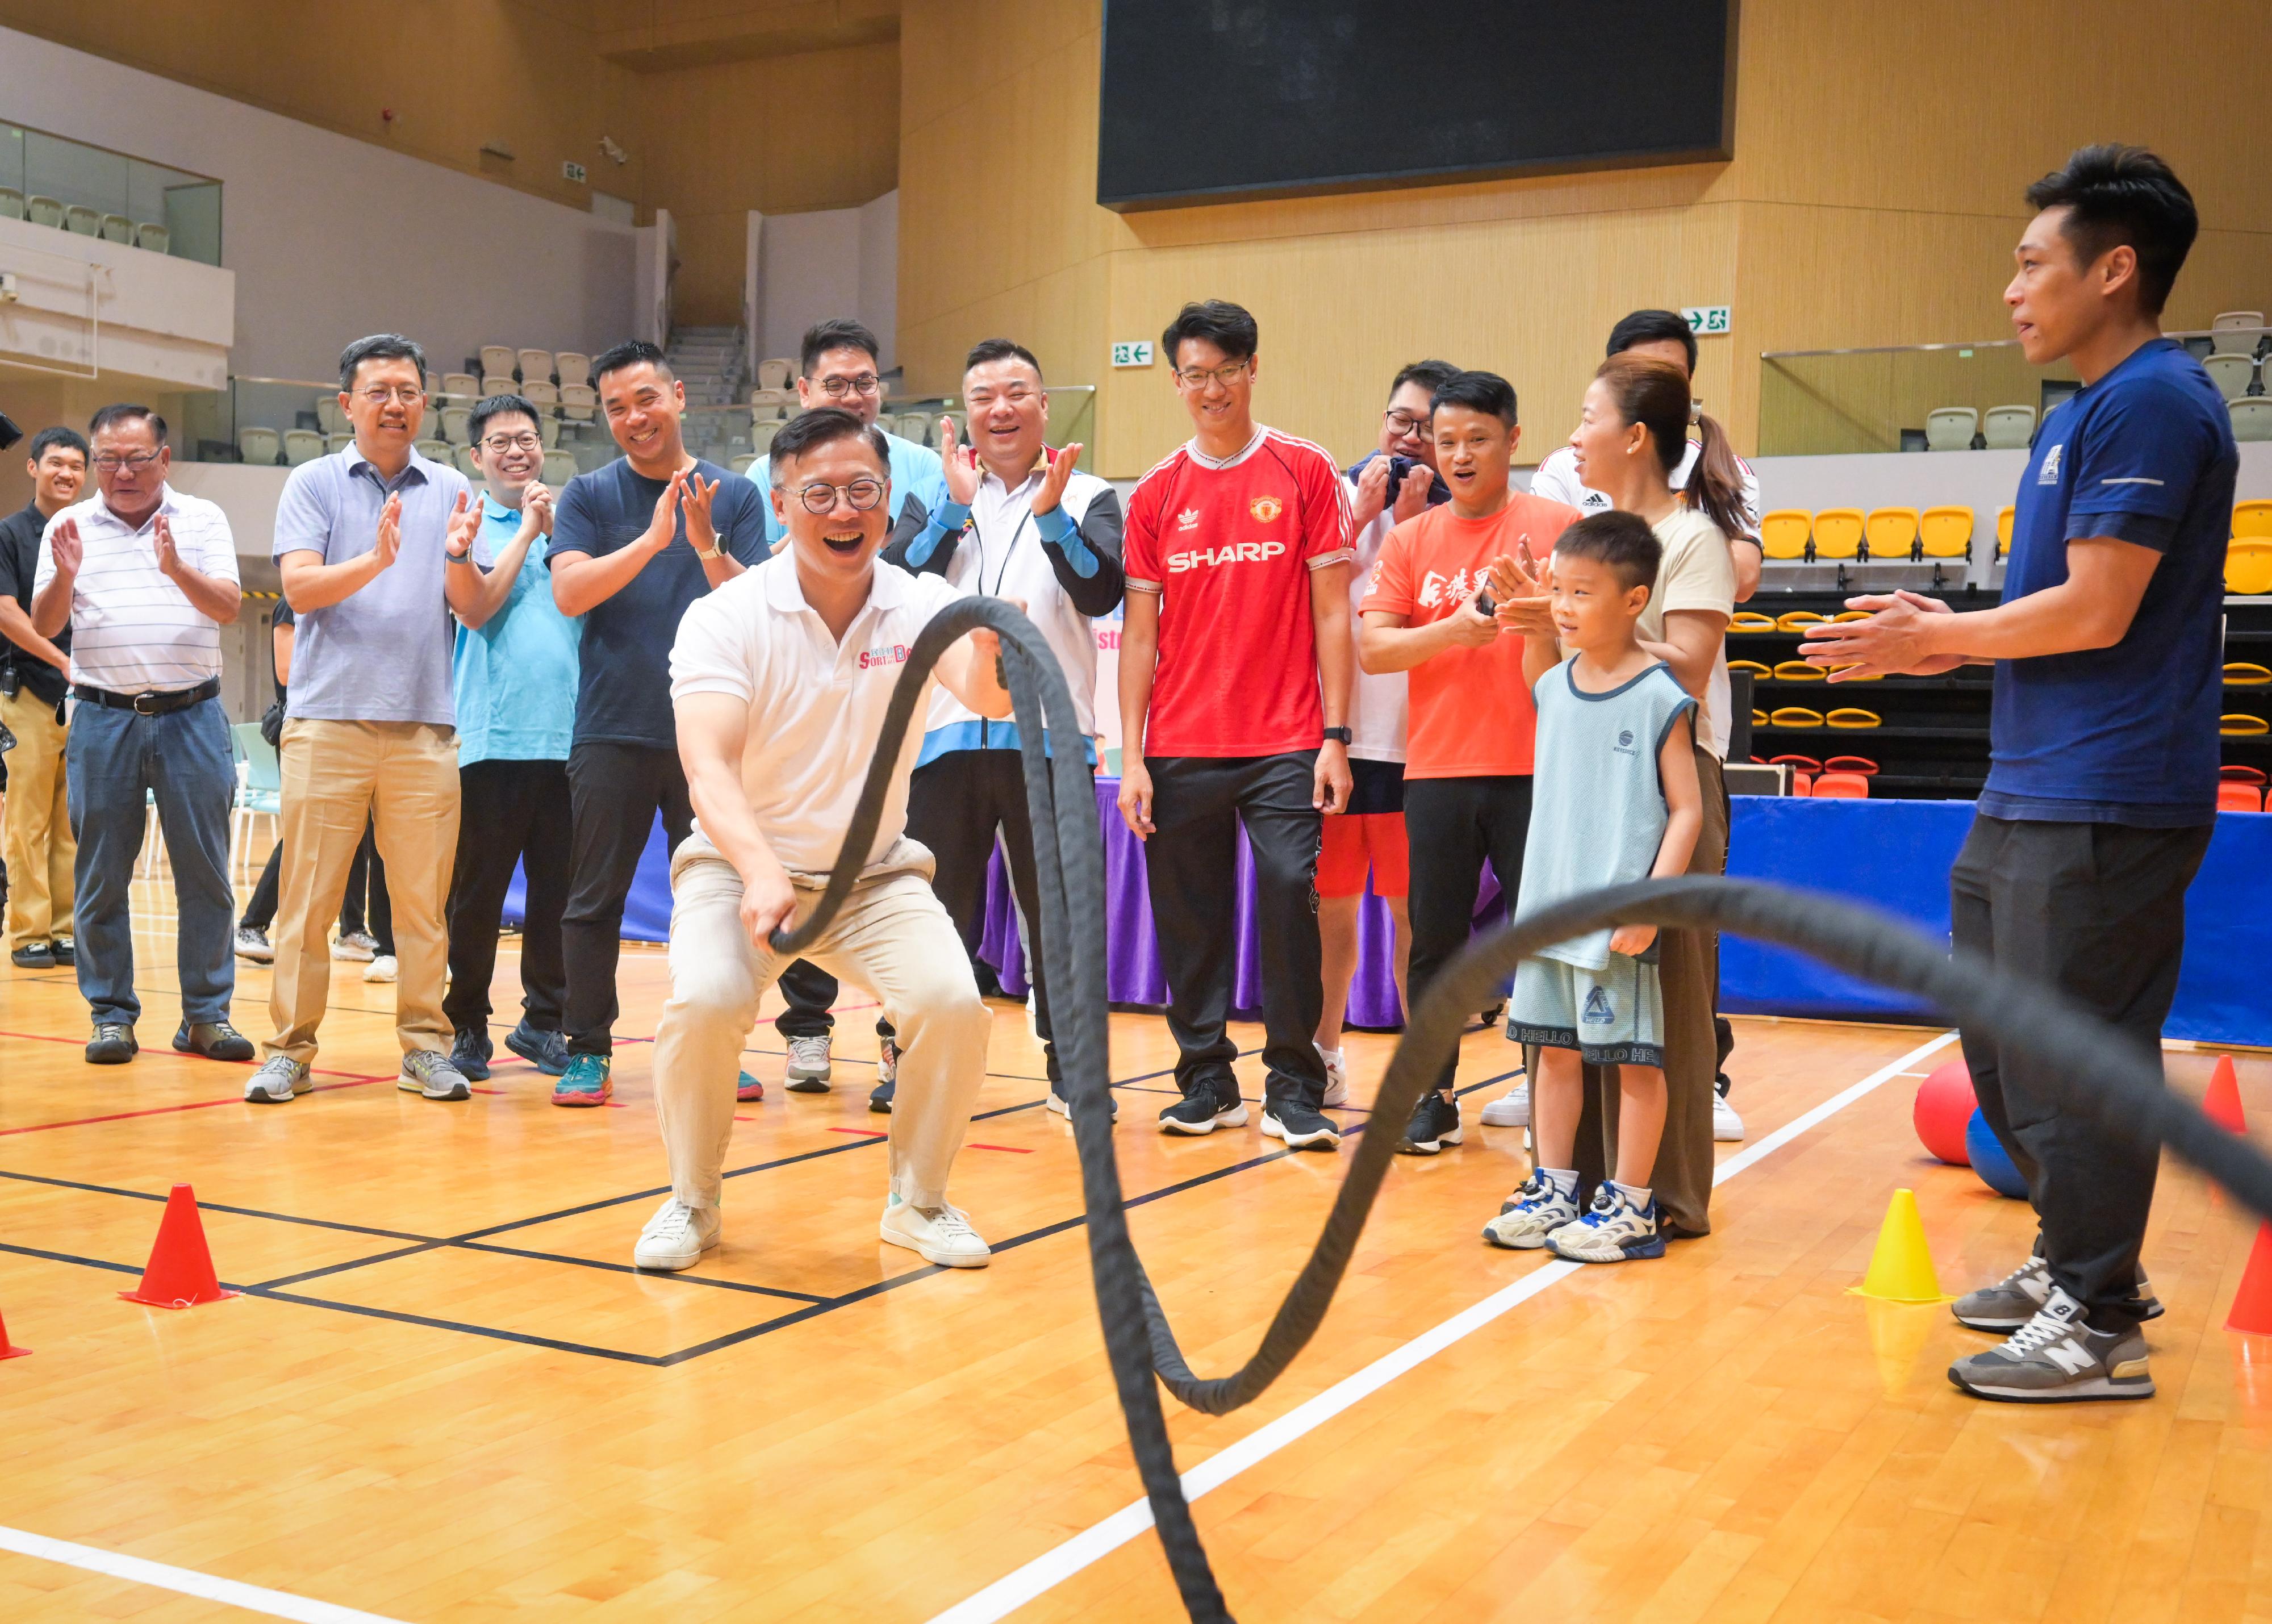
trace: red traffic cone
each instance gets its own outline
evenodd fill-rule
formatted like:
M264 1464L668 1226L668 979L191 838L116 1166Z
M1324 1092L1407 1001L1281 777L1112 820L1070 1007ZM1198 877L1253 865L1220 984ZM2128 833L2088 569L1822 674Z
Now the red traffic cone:
M4 1319L0 1319L0 1361L28 1356L33 1351L19 1346L13 1346L10 1343Z
M2226 1322L2227 1329L2250 1334L2272 1336L2272 1223L2261 1224Z
M191 1186L184 1182L172 1186L161 1224L139 1286L133 1291L118 1293L125 1300L163 1308L185 1308L241 1295L220 1287Z
M2238 1092L2236 1070L2231 1057L2226 1054L2218 1059L2202 1103L2203 1112L2221 1126L2232 1133L2246 1133L2246 1119Z

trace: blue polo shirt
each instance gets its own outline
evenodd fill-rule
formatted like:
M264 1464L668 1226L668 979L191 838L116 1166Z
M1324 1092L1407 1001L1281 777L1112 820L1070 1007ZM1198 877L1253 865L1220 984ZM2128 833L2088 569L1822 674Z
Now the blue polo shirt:
M938 453L926 446L885 431L889 456L890 512L893 523L897 524L911 495L920 499L927 514L937 514L948 500L942 460ZM786 537L786 530L773 512L770 496L770 457L763 455L749 466L748 477L760 490L767 543L778 548Z
M572 740L579 671L580 624L562 614L554 600L549 570L547 537L534 537L504 603L479 631L458 626L453 655L453 685L461 767L484 760L566 760ZM492 558L500 556L520 531L522 513L502 506L482 492L483 523L478 540Z
M2216 819L2222 670L2223 569L2238 462L2225 403L2203 368L2175 341L2152 341L2057 408L2038 427L2018 496L2004 595L2007 602L2065 582L2069 540L2110 536L2162 554L2126 636L2110 648L1998 662L1994 676L1991 772L1977 806L1984 814L2010 819L2114 823L2149 827L2195 827Z

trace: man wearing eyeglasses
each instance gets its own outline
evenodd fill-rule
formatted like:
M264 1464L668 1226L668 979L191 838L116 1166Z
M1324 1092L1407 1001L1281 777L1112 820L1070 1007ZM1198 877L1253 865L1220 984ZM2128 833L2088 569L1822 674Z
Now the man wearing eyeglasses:
M1130 498L1125 561L1127 585L1119 677L1124 749L1119 810L1130 830L1147 842L1147 877L1184 1098L1161 1113L1162 1131L1198 1135L1247 1121L1226 1027L1235 973L1237 842L1242 830L1254 858L1266 1029L1263 1133L1295 1149L1337 1149L1338 1128L1321 1111L1327 1074L1315 1039L1323 1006L1315 877L1323 816L1342 812L1349 795L1348 704L1355 659L1348 582L1352 538L1349 483L1321 446L1255 423L1252 404L1259 337L1254 317L1237 304L1214 300L1186 305L1162 336L1195 436L1142 478Z
M470 409L467 430L481 481L478 530L454 529L446 545L454 553L479 543L494 558L473 611L461 616L453 653L453 692L460 741L460 827L447 908L450 985L444 1008L454 1031L452 1061L470 1080L490 1075L491 996L503 907L516 864L527 881L519 957L524 1014L504 1041L507 1048L553 1077L566 1070L561 923L569 882L572 827L566 764L573 732L580 625L557 609L545 564L556 495L539 480L544 452L537 407L519 395L484 398Z
M1095 617L1109 614L1123 600L1122 514L1117 496L1105 481L1076 468L1082 445L1047 448L1048 399L1037 359L1022 345L1000 338L984 340L968 352L962 388L970 445L957 445L951 420L942 429L948 498L916 535L894 541L885 558L910 570L938 575L963 590L1015 601L1040 630L1070 679L1078 726L1044 738L1045 749L1073 748L1094 765ZM1018 903L1030 928L1038 929L1041 913L1018 726L981 716L942 687L935 691L909 791L908 831L936 859L934 887L973 954L983 932L987 873L999 832ZM1069 1116L1039 952L1030 954L1036 1033L1043 1044L1050 1111ZM889 1108L893 1085L879 1081L871 1107Z
M556 1105L599 1106L612 1092L612 1024L618 1013L616 980L625 902L659 812L672 850L685 840L693 814L671 715L669 658L680 621L688 608L767 557L761 496L754 486L686 452L682 433L685 392L655 344L627 340L595 358L592 377L605 421L625 457L571 480L559 498L546 559L558 610L581 621L577 709L567 770L572 805L572 884L562 922L567 1065L554 1088ZM758 1081L742 1077L743 1098L759 1097Z
M818 322L803 336L796 387L801 410L831 408L848 412L864 426L876 428L886 390L880 376L880 345L873 332L856 319L839 318ZM781 979L787 1006L774 1024L788 1047L787 1087L796 1092L827 1092L832 1074L831 1036L834 1019L828 1012L839 991L833 979L799 962ZM948 500L940 456L928 447L879 428L890 456L889 533L895 543L908 538ZM871 1098L877 1111L888 1110L899 1050L886 1023L879 1021L878 1080ZM748 469L748 478L761 493L770 490L770 457L759 457ZM778 547L788 533L768 503L766 507L766 541Z
M241 597L229 524L216 504L171 490L167 424L148 407L118 403L96 411L88 427L97 495L57 512L46 525L36 566L31 620L41 637L53 640L70 624L75 710L66 752L67 795L78 840L74 868L77 978L93 1024L85 1057L90 1064L124 1064L138 1051L130 888L145 836L147 807L154 805L174 877L178 918L176 951L183 1017L174 1048L220 1059L250 1059L253 1047L228 1022L234 986L234 901L228 872L228 826L235 779L221 702L219 626L236 620Z
M470 1083L449 1060L453 1032L443 1007L446 958L445 906L456 849L460 804L449 615L478 616L489 551L475 537L454 551L446 544L450 529L477 530L479 517L463 475L415 451L426 406L423 349L402 334L380 333L352 342L340 355L340 403L354 430L353 445L292 469L280 501L272 550L297 623L280 748L283 857L273 941L271 1037L245 1093L250 1103L285 1104L308 1090L331 977L327 938L367 823L384 864L398 963L396 1037L403 1057L397 1087L439 1102L470 1099Z
M657 1029L654 1066L657 1112L669 1164L672 1190L639 1233L632 1261L639 1269L683 1270L720 1243L723 1164L735 1124L733 1072L763 991L784 966L769 937L810 913L837 859L909 651L927 625L962 593L939 578L877 565L888 531L888 453L877 431L842 409L804 413L778 431L771 502L790 536L786 548L688 609L670 655L671 697L699 827L673 858L672 990ZM905 1037L904 1083L890 1123L888 1188L878 1236L941 1267L979 1268L990 1261L989 1246L947 1195L948 1179L983 1081L990 1025L956 930L930 887L929 854L902 834L919 736L910 728L896 757L875 837L843 906L810 950L822 965L872 991ZM997 634L980 629L951 645L930 675L982 717L1006 716Z

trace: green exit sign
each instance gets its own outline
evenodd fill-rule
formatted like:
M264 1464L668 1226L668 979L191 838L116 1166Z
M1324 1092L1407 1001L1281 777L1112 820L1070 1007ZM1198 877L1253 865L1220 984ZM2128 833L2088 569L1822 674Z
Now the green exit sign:
M1722 335L1731 332L1731 306L1723 304L1700 307L1684 307L1680 312L1691 333L1696 336Z
M585 166L573 161L564 161L562 167L563 179L570 183L579 184L585 183L587 178Z
M1155 347L1151 341L1115 341L1111 346L1111 366L1117 369L1149 367L1154 364Z

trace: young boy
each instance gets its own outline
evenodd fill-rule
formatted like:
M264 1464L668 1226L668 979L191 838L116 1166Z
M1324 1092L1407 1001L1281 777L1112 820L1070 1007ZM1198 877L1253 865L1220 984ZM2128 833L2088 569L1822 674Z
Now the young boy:
M1557 539L1550 572L1515 571L1528 595L1549 595L1556 635L1527 635L1524 661L1536 707L1535 797L1516 917L1604 887L1685 872L1702 824L1701 793L1691 742L1696 705L1666 665L1640 648L1636 628L1655 584L1662 548L1648 522L1615 510L1580 520ZM1571 1261L1611 1262L1663 1255L1650 1179L1667 1110L1655 926L1629 924L1551 946L1519 966L1509 1016L1509 1037L1539 1048L1531 1103L1536 1159L1532 1176L1483 1232L1497 1246L1551 1249ZM1573 1156L1584 1084L1581 1062L1618 1067L1619 1090L1615 1169L1581 1213Z

